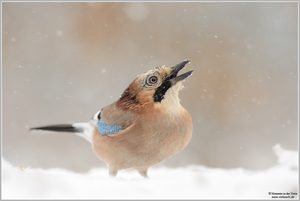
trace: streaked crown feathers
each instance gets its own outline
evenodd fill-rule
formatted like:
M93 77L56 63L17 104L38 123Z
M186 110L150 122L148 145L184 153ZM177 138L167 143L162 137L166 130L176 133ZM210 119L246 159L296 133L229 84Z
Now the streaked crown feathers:
M186 60L173 67L164 66L156 67L150 70L143 74L138 75L130 84L122 94L120 98L117 102L117 106L124 110L128 110L134 112L141 112L147 110L147 108L151 108L157 104L161 104L164 100L169 98L166 95L167 91L172 88L176 85L181 85L180 82L191 75L192 71L190 71L184 74L177 76L177 73L190 61ZM179 91L181 87L175 87L172 91L177 92L177 97Z

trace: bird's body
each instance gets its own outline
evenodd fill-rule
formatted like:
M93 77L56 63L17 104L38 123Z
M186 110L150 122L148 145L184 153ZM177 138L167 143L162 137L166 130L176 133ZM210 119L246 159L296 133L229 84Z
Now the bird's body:
M154 115L152 113L140 114L131 126L113 136L105 136L99 135L99 132L95 128L92 143L95 153L106 162L112 174L114 174L117 170L129 168L134 168L138 170L147 170L148 168L173 155L184 148L190 140L192 132L192 122L189 113L182 107L175 113L169 113L157 108Z
M75 132L89 141L96 155L105 162L109 169L109 174L115 176L119 170L130 168L134 168L143 176L147 176L147 172L148 168L172 156L184 148L190 141L192 134L192 120L190 115L186 109L180 104L178 93L182 87L182 80L190 75L191 71L179 76L176 75L185 65L189 61L185 61L174 67L160 67L138 76L128 87L117 101L103 108L95 114L92 120L87 123L77 123L70 125L58 125L33 128L33 129L57 131L68 132Z

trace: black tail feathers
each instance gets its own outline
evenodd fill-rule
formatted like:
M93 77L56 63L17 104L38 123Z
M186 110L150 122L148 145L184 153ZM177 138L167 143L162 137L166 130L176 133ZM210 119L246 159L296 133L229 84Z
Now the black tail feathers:
M42 130L49 131L60 132L64 132L79 133L83 131L82 128L76 127L75 127L71 124L60 124L58 125L53 125L38 127L30 128L30 130Z

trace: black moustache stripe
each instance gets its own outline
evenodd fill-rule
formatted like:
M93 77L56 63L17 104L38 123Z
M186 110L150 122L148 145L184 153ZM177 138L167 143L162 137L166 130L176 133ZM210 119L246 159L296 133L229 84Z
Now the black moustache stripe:
M164 81L156 90L153 97L154 98L154 102L161 102L163 100L164 96L168 89L172 86L170 80L169 82L169 78L168 80Z

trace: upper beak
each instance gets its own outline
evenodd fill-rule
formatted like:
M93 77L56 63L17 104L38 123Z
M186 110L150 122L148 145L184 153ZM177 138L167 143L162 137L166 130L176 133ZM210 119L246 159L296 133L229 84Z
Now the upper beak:
M186 64L190 63L190 61L189 60L185 60L180 63L172 67L173 70L171 72L169 76L169 78L172 84L174 84L187 78L191 75L193 71L189 71L185 73L178 76L177 75L180 70L184 68Z

